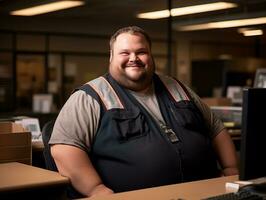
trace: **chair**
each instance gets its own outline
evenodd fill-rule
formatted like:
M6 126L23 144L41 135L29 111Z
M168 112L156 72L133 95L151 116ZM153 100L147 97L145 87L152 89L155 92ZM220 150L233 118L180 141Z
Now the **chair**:
M58 171L54 160L51 155L49 142L55 121L54 120L50 120L52 121L47 122L44 126L42 130L42 138L44 146L43 154L45 162L46 168L52 171Z
M42 136L44 147L43 154L45 162L46 168L46 169L57 172L58 170L56 166L55 162L51 154L49 142L53 129L53 128L55 121L56 120L51 120L44 125L42 131ZM84 197L79 193L71 186L70 185L67 189L67 196L71 199L80 198Z

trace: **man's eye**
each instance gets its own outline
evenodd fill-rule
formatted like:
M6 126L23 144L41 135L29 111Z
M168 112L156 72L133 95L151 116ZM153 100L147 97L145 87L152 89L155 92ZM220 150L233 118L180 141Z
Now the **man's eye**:
M148 53L146 51L142 51L137 53L139 54L137 55L143 55Z
M121 51L120 55L126 56L130 54L127 52L122 52Z

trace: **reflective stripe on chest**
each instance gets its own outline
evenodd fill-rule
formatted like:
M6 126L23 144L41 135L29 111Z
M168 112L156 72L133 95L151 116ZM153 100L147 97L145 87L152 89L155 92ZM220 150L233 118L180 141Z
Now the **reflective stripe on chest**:
M87 83L86 84L90 85L97 94L98 94L106 109L107 110L113 109L115 108L124 109L124 106L121 101L119 97L113 88L107 80L103 77L99 77L99 78L93 80ZM177 81L172 78L165 76L159 75L161 76L159 76L164 85L167 89L169 93L173 98L176 102L182 101L185 100L190 100L188 96L182 87Z

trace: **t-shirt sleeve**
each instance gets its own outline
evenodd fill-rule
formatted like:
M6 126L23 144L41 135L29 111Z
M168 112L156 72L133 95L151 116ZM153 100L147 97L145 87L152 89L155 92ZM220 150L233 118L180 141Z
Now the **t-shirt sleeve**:
M87 95L84 91L80 90L71 95L61 110L56 120L50 140L48 144L66 144L75 146L89 153L91 145L93 141L98 127L100 116L100 106L98 102L89 95Z
M190 94L190 95L198 108L201 111L207 127L208 127L210 136L213 138L221 132L225 127L222 122L215 113L211 111L210 107L201 100L199 96L188 87L186 85L186 88Z

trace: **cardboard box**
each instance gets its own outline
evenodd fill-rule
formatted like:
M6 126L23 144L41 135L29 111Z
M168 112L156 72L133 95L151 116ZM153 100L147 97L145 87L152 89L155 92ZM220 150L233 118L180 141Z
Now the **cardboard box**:
M18 162L31 165L32 161L32 150L31 137L31 133L27 131L19 124L18 124L11 122L0 122L0 163L13 162Z

